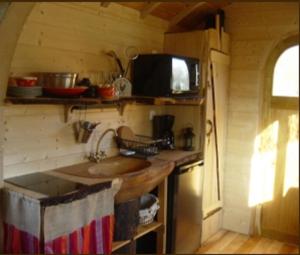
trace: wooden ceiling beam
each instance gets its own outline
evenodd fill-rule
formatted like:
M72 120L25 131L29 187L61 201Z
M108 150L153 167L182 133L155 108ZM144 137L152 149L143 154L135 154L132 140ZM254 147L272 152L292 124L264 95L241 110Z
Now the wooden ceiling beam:
M152 12L162 3L158 2L150 2L146 4L140 12L140 18L144 19L147 15L151 14L151 12Z
M110 3L111 2L106 1L108 2L104 1L106 2L101 2L100 5L102 7L108 7Z
M173 17L169 23L170 26L172 26L176 25L182 20L196 9L201 6L207 3L205 2L197 2L193 4L186 8L180 12L174 17Z

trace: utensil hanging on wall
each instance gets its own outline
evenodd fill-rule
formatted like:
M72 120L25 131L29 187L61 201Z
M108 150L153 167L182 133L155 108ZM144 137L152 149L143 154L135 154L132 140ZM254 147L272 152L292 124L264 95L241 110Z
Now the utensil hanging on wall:
M131 65L133 60L135 60L138 56L138 48L134 46L130 46L126 48L125 53L126 56L129 60L127 64L127 66L125 70L125 72L123 76L126 78L129 70L129 68Z
M100 123L101 122L94 123L87 121L86 122L87 107L85 107L83 121L81 118L81 110L79 114L79 119L78 121L73 123L73 127L76 141L79 143L86 143L88 142L91 135L94 130Z
M118 92L119 96L131 96L131 87L132 87L131 83L126 77L131 61L137 57L137 48L133 46L130 46L126 48L125 53L129 60L125 72L120 60L114 51L110 51L106 53L109 56L114 58L118 66L120 71L120 75L116 78L113 80L113 84L116 88Z
M120 70L120 76L123 76L124 74L124 69L121 62L119 58L113 50L106 52L106 56L107 55L113 58L114 58L114 59L116 62Z
M91 135L94 130L100 123L94 123L87 121L78 121L73 124L73 125L76 141L79 143L86 143L88 142Z

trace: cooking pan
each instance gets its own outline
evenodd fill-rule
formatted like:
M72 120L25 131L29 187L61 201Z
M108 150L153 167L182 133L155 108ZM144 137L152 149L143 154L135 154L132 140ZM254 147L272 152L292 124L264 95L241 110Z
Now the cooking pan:
M46 72L42 73L37 73L36 75L38 78L38 85L43 87L52 88L74 88L76 84L77 73L63 73L65 72L58 73L52 72L54 73L49 72Z

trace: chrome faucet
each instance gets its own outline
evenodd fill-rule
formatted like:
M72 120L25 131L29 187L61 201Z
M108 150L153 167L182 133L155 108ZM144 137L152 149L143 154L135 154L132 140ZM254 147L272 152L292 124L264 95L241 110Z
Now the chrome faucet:
M99 137L96 148L96 152L94 153L90 153L89 157L88 158L90 161L99 163L100 161L104 160L107 156L107 155L104 150L100 150L99 152L101 142L105 135L110 132L113 132L116 137L116 131L114 129L110 128L103 132L101 136Z

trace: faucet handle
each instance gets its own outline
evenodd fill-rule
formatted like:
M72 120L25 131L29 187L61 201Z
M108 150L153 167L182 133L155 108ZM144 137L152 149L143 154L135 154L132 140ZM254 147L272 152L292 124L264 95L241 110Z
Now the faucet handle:
M96 157L96 153L92 153L92 152L88 155L90 156L87 156L88 159L93 162L94 160L95 162Z
M106 155L105 151L101 150L100 149L100 153L98 154L100 158L100 160L102 160L108 156Z
M99 163L99 162L107 157L106 153L104 152L106 151L101 151L98 153L90 153L90 156L89 154L88 158L90 161Z

